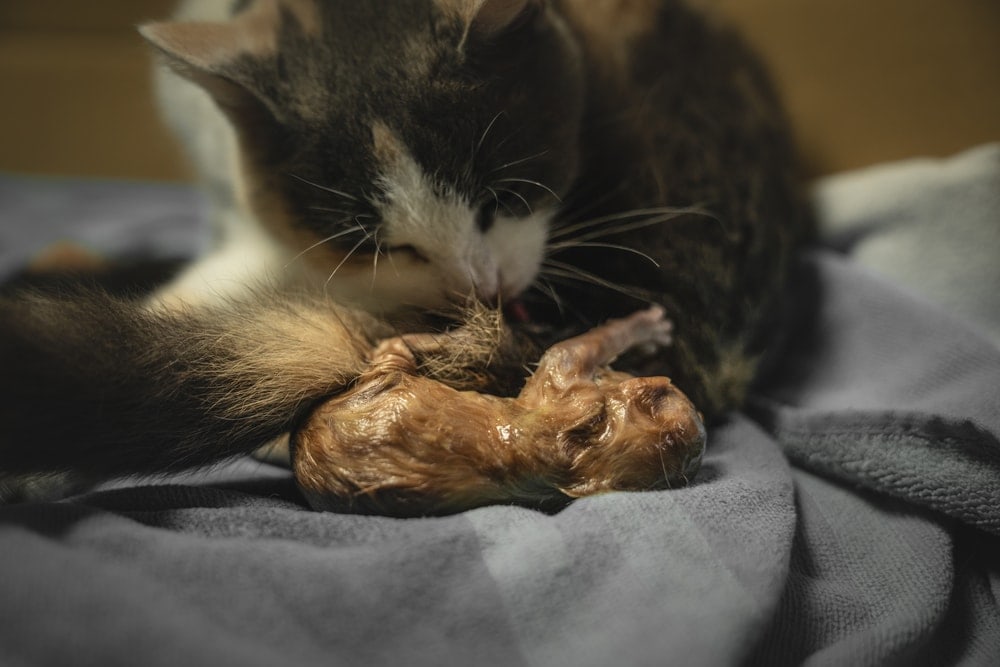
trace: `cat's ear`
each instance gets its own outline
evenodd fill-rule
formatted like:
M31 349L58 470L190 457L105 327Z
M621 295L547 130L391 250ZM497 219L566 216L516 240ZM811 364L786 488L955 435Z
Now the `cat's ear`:
M459 18L464 25L462 45L493 42L502 36L517 32L519 27L527 26L543 11L548 0L435 0L441 9L448 14Z
M139 28L141 34L158 52L167 66L208 93L229 120L241 141L244 150L267 156L276 144L271 139L279 136L282 123L279 107L260 88L261 73L277 49L277 29L267 21L238 19L222 23L192 22L162 22L146 24Z
M475 0L472 4L471 20L469 26L469 33L478 37L487 38L498 36L510 32L531 22L544 8L545 0Z
M234 21L223 23L183 22L156 22L140 26L139 32L161 55L168 66L177 73L202 88L212 96L223 111L234 113L263 103L252 90L252 86L236 64L240 58L267 47L266 35L254 35L248 31L244 22Z

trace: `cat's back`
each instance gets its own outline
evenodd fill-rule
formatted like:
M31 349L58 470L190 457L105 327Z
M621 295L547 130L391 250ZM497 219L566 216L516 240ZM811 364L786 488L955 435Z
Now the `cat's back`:
M643 193L642 199L671 199L674 206L708 201L690 191L695 181L724 180L736 175L741 166L755 172L766 167L769 177L794 163L790 126L765 66L736 29L700 0L555 0L555 4L580 44L582 62L588 77L587 119L584 138L590 144L606 143L618 147L611 162L601 161L609 172L639 174L654 191Z
M733 27L697 0L559 0L553 2L578 40L588 86L581 135L583 154L580 172L557 228L584 229L587 243L565 251L558 259L599 277L616 290L590 288L576 300L590 320L631 312L651 298L665 307L678 328L663 371L668 371L706 413L717 413L739 403L766 341L792 252L808 236L811 224L789 122L763 63ZM645 288L633 300L621 296L633 286ZM677 215L678 210L698 210L697 214ZM607 220L597 228L587 221Z

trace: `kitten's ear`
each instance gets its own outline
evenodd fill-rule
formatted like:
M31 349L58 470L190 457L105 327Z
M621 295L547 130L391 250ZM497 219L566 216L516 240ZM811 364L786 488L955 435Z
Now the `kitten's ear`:
M470 34L480 37L491 37L503 34L528 23L544 9L545 0L476 0L472 3L474 12L469 27Z

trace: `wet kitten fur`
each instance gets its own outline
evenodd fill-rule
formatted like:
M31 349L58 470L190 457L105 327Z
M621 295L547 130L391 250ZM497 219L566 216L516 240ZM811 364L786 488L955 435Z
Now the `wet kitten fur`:
M654 301L663 304L675 323L675 345L654 360L633 358L633 367L669 375L711 417L740 404L762 350L792 250L808 230L786 123L761 68L735 35L681 2L670 0L255 0L248 2L190 0L175 21L142 28L169 67L160 74L167 119L184 139L215 204L219 245L147 301L34 293L0 297L2 359L10 382L39 387L0 404L7 432L0 444L0 468L8 472L84 470L95 476L176 469L246 452L287 429L317 401L343 387L362 368L367 344L394 331L420 327L420 315L477 299L487 303L525 302L533 323L494 337L492 323L446 356L450 382L496 388L495 376L482 372L488 359L518 371L535 353L492 356L493 347L512 336L542 345Z

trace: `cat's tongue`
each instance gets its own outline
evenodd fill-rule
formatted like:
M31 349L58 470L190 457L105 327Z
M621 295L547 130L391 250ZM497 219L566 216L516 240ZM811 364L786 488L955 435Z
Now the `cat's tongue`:
M508 302L504 307L504 312L507 318L516 323L526 323L531 321L531 317L529 312L523 301L515 299Z

